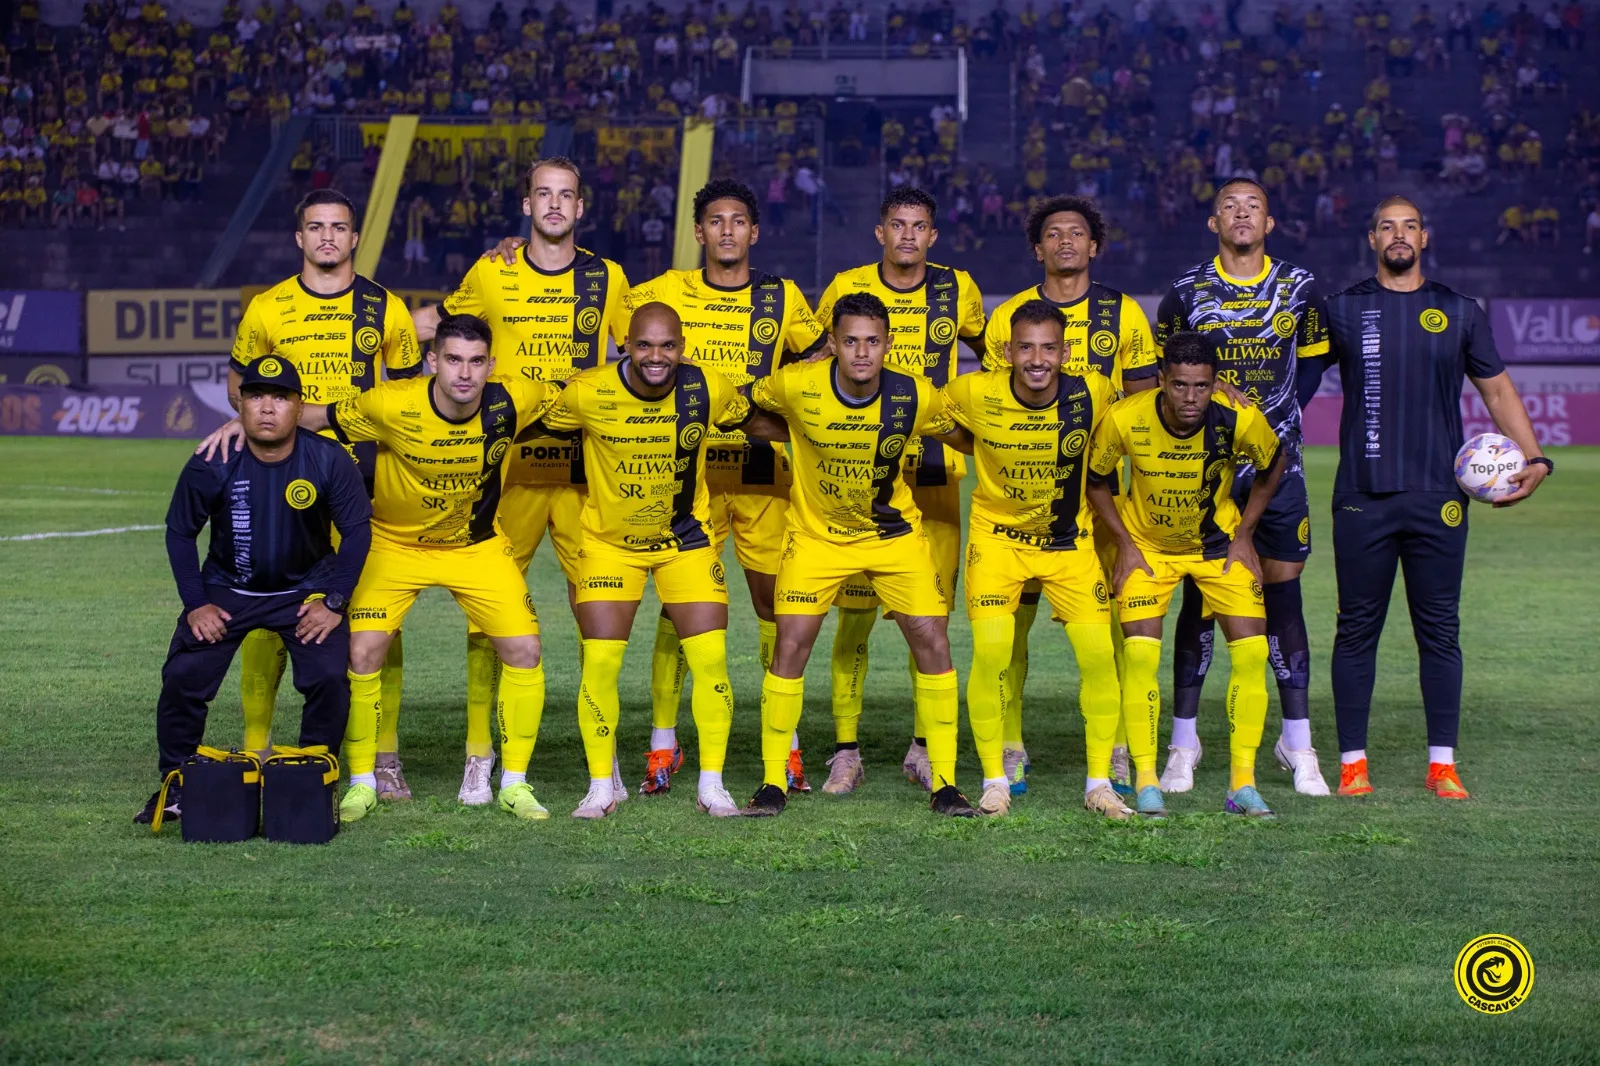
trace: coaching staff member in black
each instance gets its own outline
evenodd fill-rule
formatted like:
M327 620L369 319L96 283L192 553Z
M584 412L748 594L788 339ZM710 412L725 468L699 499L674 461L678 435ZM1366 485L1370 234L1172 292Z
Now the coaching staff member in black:
M1328 361L1340 367L1344 399L1340 430L1340 458L1333 494L1333 537L1339 608L1331 671L1341 755L1340 795L1370 794L1365 747L1378 647L1398 565L1402 568L1419 660L1419 674L1428 731L1429 768L1425 784L1441 798L1467 799L1454 765L1463 678L1459 636L1459 604L1467 537L1467 499L1454 480L1454 459L1464 440L1459 400L1464 377L1471 377L1500 433L1514 440L1528 458L1528 467L1513 477L1518 490L1496 505L1507 506L1529 496L1554 468L1542 455L1527 413L1496 351L1487 317L1474 300L1423 276L1419 259L1429 240L1421 210L1398 195L1381 201L1374 212L1368 239L1377 256L1377 273L1327 300L1331 343ZM1322 370L1315 366L1309 382L1301 379L1301 398Z
M207 711L245 634L259 628L282 636L293 666L295 686L305 698L299 743L338 749L345 731L349 702L348 666L349 628L344 613L369 550L371 507L357 466L338 443L297 427L302 406L299 374L288 360L264 356L242 373L240 415L248 444L230 459L191 457L181 474L167 516L166 548L184 608L169 648L157 710L159 770L163 776L195 752L203 736ZM197 563L196 540L206 523L211 525L210 545L203 567ZM179 818L182 798L177 787L168 790L165 818ZM158 792L134 819L147 824L154 815ZM341 539L336 553L330 535L335 527Z

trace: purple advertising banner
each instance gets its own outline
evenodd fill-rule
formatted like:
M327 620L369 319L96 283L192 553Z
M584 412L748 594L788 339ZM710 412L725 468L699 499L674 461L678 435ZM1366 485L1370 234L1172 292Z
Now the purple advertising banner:
M81 388L0 384L0 435L198 439L218 427L234 415L227 402L226 386L109 386Z
M1600 363L1600 299L1492 299L1489 310L1495 344L1505 363Z
M0 354L80 353L82 349L83 298L80 293L42 290L0 290Z

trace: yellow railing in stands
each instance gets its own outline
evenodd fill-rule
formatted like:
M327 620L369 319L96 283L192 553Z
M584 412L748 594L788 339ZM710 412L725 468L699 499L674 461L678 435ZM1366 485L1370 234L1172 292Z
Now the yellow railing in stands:
M361 238L356 248L355 265L357 273L371 278L379 263L419 121L418 116L398 115L390 118L361 229Z
M692 270L701 266L701 248L695 240L693 206L694 197L710 178L715 126L714 122L691 117L685 119L679 178L672 267L681 270Z

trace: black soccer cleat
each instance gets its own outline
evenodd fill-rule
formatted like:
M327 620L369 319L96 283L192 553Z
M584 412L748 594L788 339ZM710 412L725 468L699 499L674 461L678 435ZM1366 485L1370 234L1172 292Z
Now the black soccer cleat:
M950 817L967 818L978 818L978 813L960 790L953 785L946 785L933 792L929 807L934 813Z
M771 817L782 813L786 805L786 794L784 788L764 783L757 791L742 812L744 817Z
M180 821L181 785L175 783L167 789L165 806L163 816L163 821ZM153 821L161 795L158 789L149 799L142 809L133 818L134 824L149 825Z

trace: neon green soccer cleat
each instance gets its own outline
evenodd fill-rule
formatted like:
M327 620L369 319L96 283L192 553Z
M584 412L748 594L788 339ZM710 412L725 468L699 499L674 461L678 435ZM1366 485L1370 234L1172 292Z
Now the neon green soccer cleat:
M377 791L372 787L364 784L352 784L346 791L340 802L339 815L341 823L346 823L358 821L375 811L378 805Z
M499 805L502 810L522 820L547 820L550 816L549 811L539 803L529 785L525 782L502 788L499 794Z

